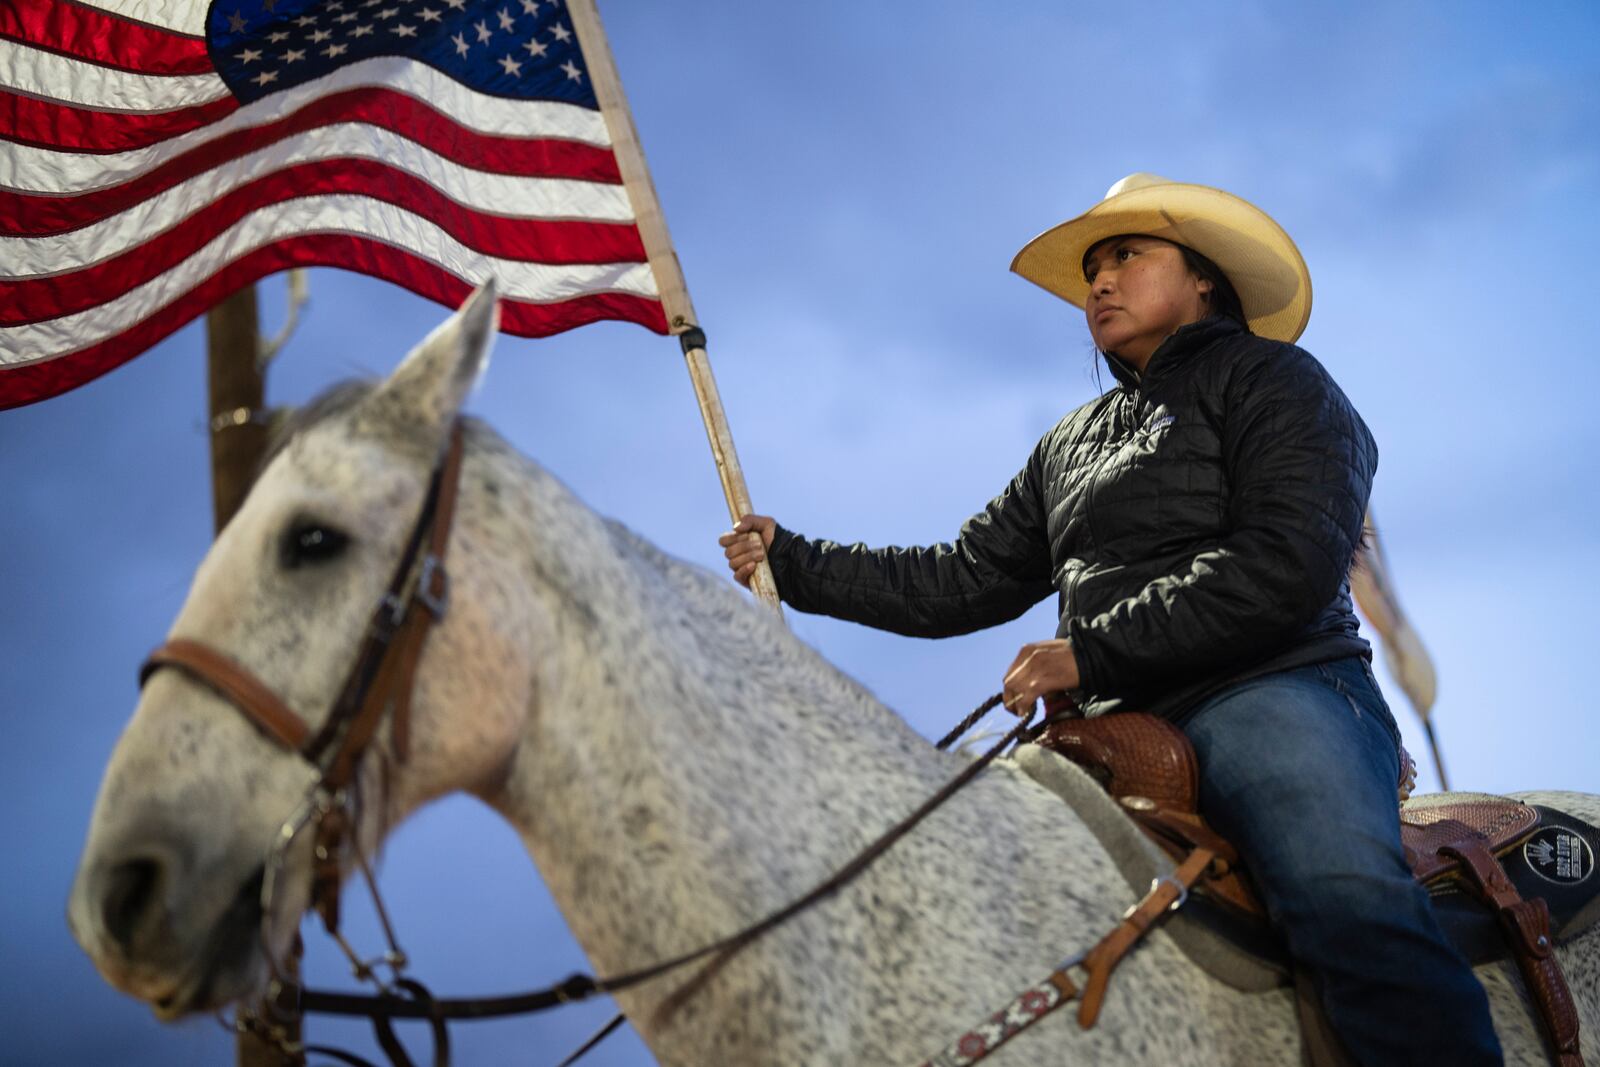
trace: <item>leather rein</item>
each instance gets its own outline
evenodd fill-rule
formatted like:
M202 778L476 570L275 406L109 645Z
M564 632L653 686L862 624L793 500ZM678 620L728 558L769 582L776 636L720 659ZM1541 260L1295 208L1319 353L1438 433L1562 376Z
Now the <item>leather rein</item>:
M263 947L273 978L259 1014L240 1009L233 1026L263 1038L299 1063L309 1050L360 1067L370 1067L368 1061L340 1049L292 1043L290 1027L308 1013L366 1017L373 1023L379 1043L396 1067L410 1067L412 1061L393 1033L393 1019L426 1019L432 1029L436 1067L450 1063L446 1020L482 1019L529 1013L622 991L705 958L729 956L812 905L837 892L1014 743L1028 739L1049 721L1033 728L1031 711L1000 741L824 881L780 909L734 934L658 963L604 979L578 973L548 988L499 997L436 998L420 983L403 974L406 963L358 841L351 850L370 889L390 949L378 962L361 960L338 932L341 859L357 828L351 795L358 765L386 715L391 715L391 753L398 763L408 758L410 694L425 638L449 606L449 580L444 563L458 492L463 448L461 423L452 426L448 448L432 474L427 494L387 588L373 612L342 689L322 727L316 730L245 666L200 640L173 637L150 654L140 671L141 687L162 667L175 668L219 693L272 741L303 758L320 773L303 806L286 823L263 871L262 914L271 915L288 849L304 828L315 825L311 901L330 935L350 959L355 976L378 987L375 995L307 989L280 970L269 943ZM996 693L937 745L944 750L1002 700ZM573 1062L623 1021L620 1014L564 1062ZM374 970L376 962L388 965L393 977L385 983ZM699 981L690 981L668 1004L692 993Z

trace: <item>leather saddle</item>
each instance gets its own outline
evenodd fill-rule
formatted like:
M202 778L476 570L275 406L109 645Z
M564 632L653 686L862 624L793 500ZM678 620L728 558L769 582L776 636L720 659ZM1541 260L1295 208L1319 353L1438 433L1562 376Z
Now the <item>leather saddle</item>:
M1555 809L1483 794L1447 794L1409 799L1415 768L1402 750L1402 775L1396 789L1402 842L1414 875L1428 891L1443 926L1464 955L1475 964L1509 955L1516 959L1560 1067L1581 1067L1576 1009L1553 949L1558 936L1588 926L1600 905L1590 873L1600 842L1600 830ZM1168 721L1138 712L1120 712L1091 719L1054 717L1036 743L1067 758L1091 775L1148 838L1179 863L1201 847L1215 856L1194 889L1210 907L1198 909L1215 931L1256 955L1282 951L1234 846L1215 832L1198 812L1199 768L1188 738Z

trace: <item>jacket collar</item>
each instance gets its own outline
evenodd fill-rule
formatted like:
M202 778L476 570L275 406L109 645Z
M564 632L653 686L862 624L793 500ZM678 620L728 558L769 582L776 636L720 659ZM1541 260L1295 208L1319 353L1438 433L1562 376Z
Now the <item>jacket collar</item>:
M1163 340L1151 357L1142 376L1128 363L1115 355L1104 353L1105 362L1121 386L1130 392L1149 388L1176 367L1220 338L1244 332L1244 327L1233 320L1220 316L1212 316L1183 326Z

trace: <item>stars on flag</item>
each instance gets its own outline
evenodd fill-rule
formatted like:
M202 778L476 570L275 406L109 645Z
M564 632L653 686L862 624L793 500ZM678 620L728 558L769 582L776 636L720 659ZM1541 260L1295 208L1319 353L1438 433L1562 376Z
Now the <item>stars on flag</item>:
M340 65L378 56L408 57L427 64L479 90L518 99L549 99L597 107L576 35L563 14L561 0L219 0L207 15L208 32L221 76L244 102L324 76ZM277 67L269 72L262 67L276 59Z

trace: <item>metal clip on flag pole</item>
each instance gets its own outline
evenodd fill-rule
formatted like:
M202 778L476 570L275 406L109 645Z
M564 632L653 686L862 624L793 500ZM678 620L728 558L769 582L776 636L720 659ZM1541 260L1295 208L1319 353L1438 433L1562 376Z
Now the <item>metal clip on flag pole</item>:
M754 511L705 349L705 335L694 312L680 265L672 245L619 78L593 0L568 0L567 12L582 49L596 97L609 130L618 167L630 199L671 332L678 335L698 402L732 521ZM751 591L782 615L774 577L765 559L751 576Z

